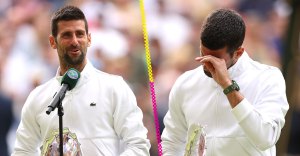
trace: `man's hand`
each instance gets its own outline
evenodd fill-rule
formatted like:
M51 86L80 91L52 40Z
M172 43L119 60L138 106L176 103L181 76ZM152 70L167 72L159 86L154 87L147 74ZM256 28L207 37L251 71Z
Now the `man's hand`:
M218 58L211 55L205 55L207 56L197 57L196 56L195 60L200 62L204 67L204 71L205 70L211 73L212 77L223 89L227 87L232 84L227 68L225 60L223 59Z
M209 55L205 55L207 56L199 57L195 58L195 60L200 62L204 67L204 70L209 71L211 74L214 80L224 89L230 85L232 84L232 82L229 76L225 60ZM235 91L227 95L227 97L232 108L233 108L244 99L243 95L239 92L237 91Z

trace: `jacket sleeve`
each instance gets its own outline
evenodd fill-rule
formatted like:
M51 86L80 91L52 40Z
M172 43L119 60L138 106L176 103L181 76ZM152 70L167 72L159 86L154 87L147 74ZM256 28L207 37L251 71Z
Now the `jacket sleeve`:
M188 129L187 130L187 125L184 114L181 107L180 103L180 96L177 92L177 87L176 83L175 83L170 93L169 98L169 109L165 117L164 118L164 123L165 127L163 131L162 138L162 145L163 155L165 156L169 156L184 155L184 150L186 142L186 137Z
M113 94L113 98L115 105L115 111L113 117L115 130L118 135L121 139L124 144L124 152L120 156L149 156L150 143L147 137L147 130L143 124L143 115L141 109L137 106L136 99L132 91L123 79L120 78L115 85L115 90Z
M265 72L261 78L257 85L259 86L258 93L258 97L254 103L250 103L246 98L240 102L237 106L232 109L232 111L237 120L238 120L239 124L247 136L260 150L264 150L269 148L275 145L278 140L280 136L282 127L284 126L285 120L285 116L289 107L286 96L286 91L284 78L279 70L272 70L269 72Z
M31 106L33 102L33 95L34 93L32 92L27 99L22 109L21 120L18 128L16 134L16 139L12 156L29 156L27 155L34 156L38 156L40 153L39 149L38 149L41 145L41 141L40 128L37 122L36 123L35 112L35 108L31 107Z

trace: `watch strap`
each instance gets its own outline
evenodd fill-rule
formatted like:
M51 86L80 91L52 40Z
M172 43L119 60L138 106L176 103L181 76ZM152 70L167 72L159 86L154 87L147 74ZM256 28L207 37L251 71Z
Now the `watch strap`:
M228 94L235 90L237 91L241 90L240 89L237 83L235 82L237 81L232 80L232 84L224 89L223 92L226 96Z

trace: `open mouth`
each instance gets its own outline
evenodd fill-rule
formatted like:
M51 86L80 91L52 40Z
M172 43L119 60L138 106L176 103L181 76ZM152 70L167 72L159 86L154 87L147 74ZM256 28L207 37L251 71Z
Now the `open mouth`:
M76 55L80 54L80 50L78 49L72 49L71 51L70 49L70 54L75 55Z

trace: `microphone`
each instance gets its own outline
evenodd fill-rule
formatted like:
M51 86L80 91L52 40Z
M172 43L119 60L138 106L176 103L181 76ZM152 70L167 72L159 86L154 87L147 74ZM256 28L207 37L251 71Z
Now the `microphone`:
M71 90L75 87L77 82L80 77L80 72L73 68L70 68L64 75L61 82L61 86L59 90L55 93L53 98L51 102L50 103L48 110L45 112L49 115L52 111L54 111L57 106L61 103L65 96L67 90Z

